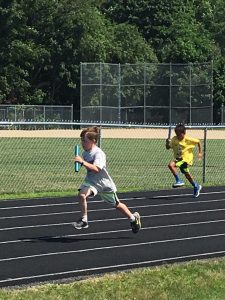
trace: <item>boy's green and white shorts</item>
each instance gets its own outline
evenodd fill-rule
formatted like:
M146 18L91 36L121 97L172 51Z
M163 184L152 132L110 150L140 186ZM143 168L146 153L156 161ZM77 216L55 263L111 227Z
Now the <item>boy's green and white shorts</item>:
M117 206L119 203L120 202L116 193L117 192L98 192L98 191L94 186L87 182L84 182L79 188L78 190L80 191L86 188L88 188L90 189L92 193L89 197L89 198L93 198L94 197L98 194L100 195L101 199L110 204L110 205Z

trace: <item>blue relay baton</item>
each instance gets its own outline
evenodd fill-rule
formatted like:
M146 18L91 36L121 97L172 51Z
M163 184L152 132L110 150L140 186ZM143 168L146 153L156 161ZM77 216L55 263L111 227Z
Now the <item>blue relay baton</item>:
M80 168L80 163L79 162L75 162L74 165L75 172L79 172ZM75 156L79 155L80 154L80 150L79 145L76 145L74 150Z

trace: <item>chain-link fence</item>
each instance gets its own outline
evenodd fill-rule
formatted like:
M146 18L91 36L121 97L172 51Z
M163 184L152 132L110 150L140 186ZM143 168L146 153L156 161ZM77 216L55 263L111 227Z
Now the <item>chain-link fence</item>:
M94 122L107 122L128 123L132 122L140 124L172 124L180 122L187 124L213 124L213 64L209 63L195 64L191 63L187 64L157 64L153 63L137 64L123 64L89 63L81 63L81 79L80 116L82 121L92 120Z
M1 179L0 194L47 192L60 191L72 191L76 192L86 172L85 168L81 168L80 173L75 173L73 164L74 146L81 143L79 137L81 129L71 130L72 125L77 128L91 126L90 122L86 124L75 123L71 124L65 123L54 123L20 122L19 125L43 128L39 130L14 130L13 128L18 127L18 123L1 122L0 126L11 126L11 130L0 130L0 150L1 154L0 167L0 175ZM170 189L174 179L167 166L169 161L173 158L172 151L165 148L165 140L168 134L168 126L140 126L135 125L123 126L101 124L101 147L107 155L107 166L110 174L114 180L119 191L133 191L165 189ZM202 161L197 160L196 155L194 164L190 169L198 183L203 181L203 185L225 185L225 179L224 171L225 159L225 127L195 127L187 129L187 134L201 139L204 151L204 156ZM43 129L46 125L57 128L67 126L68 129ZM186 180L186 186L190 186Z
M69 106L42 105L8 105L0 104L0 121L8 121L12 122L25 121L36 121L43 122L54 121L63 122L61 121L73 122L73 105Z

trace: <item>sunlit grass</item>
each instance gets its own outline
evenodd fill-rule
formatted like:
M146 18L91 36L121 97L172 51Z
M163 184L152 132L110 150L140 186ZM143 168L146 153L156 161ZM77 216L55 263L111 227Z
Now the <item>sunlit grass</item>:
M79 143L79 139L61 138L0 138L0 150L1 154L0 165L0 176L1 180L0 189L0 195L9 195L24 194L35 195L39 193L49 195L49 193L70 193L75 192L81 183L85 174L84 167L75 175L73 162L74 152L74 145ZM111 176L115 182L119 192L128 191L135 191L165 189L170 188L174 179L167 166L168 162L173 158L172 151L165 150L165 140L159 139L103 139L102 144L102 149L107 153L107 167ZM225 160L225 140L209 140L207 144L206 169L206 180L205 185L223 185L225 182L225 174L224 170ZM203 179L203 162L195 159L194 165L190 169L196 180L201 183ZM190 185L186 180L187 186Z
M112 274L108 274L101 277L94 277L85 280L72 282L67 284L49 284L17 289L0 289L0 299L9 300L32 300L36 299L41 300L76 300L74 299L84 300L158 300L219 300L225 299L225 258L222 259L214 259L202 261L195 261L187 263L168 265L157 267L138 269L127 272L121 272Z

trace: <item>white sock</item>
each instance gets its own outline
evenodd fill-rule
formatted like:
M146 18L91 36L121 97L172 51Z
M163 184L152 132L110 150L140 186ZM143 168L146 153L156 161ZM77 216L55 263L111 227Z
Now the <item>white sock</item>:
M134 222L135 220L135 216L133 214L130 218L130 222Z
M82 221L87 222L88 220L87 215L83 215L85 216L82 216Z

